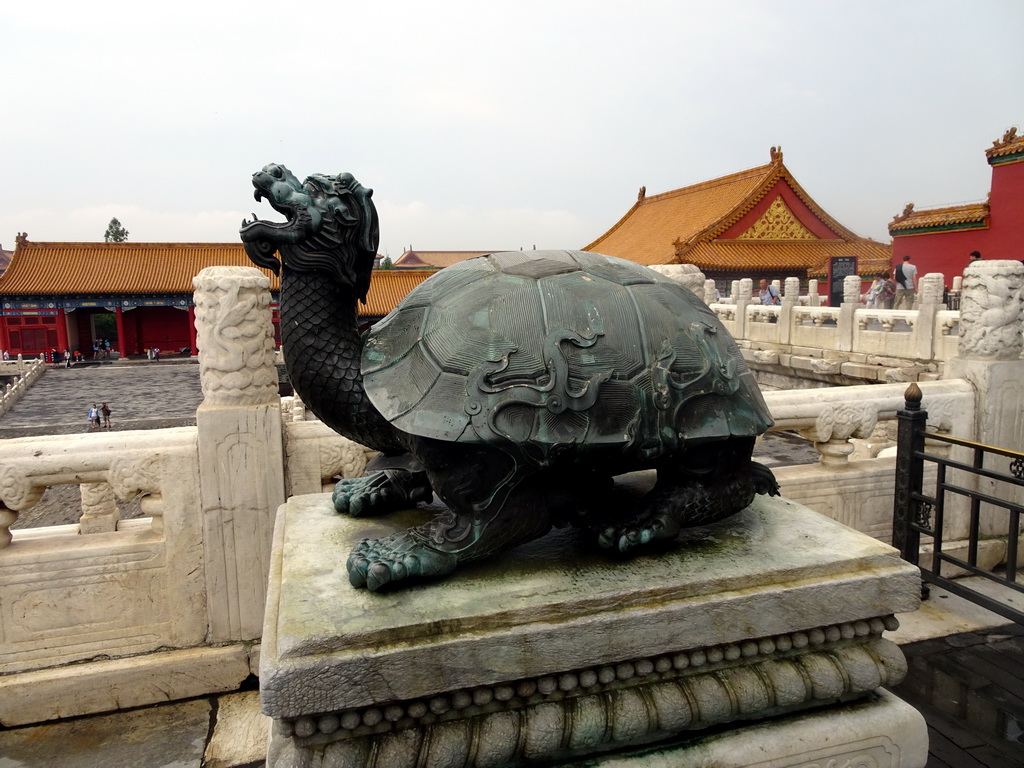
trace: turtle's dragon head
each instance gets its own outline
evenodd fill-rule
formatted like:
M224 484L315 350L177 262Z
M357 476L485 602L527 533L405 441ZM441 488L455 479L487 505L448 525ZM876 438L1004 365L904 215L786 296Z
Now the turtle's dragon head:
M358 298L365 300L379 239L379 224L370 189L362 186L350 173L333 176L314 174L301 183L284 165L270 164L252 176L256 201L266 199L275 210L286 217L286 222L276 223L260 220L253 213L253 221L243 220L240 233L247 254L255 264L278 273L283 262L285 269L300 272L324 272L344 286L354 289Z

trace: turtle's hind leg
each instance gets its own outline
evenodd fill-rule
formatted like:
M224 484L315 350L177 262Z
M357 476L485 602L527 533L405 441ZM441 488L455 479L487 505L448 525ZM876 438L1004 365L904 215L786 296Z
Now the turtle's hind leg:
M626 519L604 524L593 532L600 547L626 553L651 544L676 538L682 529L717 522L743 510L752 502L755 494L778 495L778 486L773 475L767 467L749 460L749 448L724 443L713 465L696 469L685 464L658 468L658 483L637 505Z
M413 472L396 469L389 469L370 473L362 477L341 479L335 487L332 498L335 508L339 513L354 517L377 515L411 507L421 502L430 502L433 492L425 471Z

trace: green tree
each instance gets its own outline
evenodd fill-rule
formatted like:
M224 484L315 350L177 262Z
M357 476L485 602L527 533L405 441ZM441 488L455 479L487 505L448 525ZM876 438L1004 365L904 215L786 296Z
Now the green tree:
M392 260L391 260L390 256L385 256L380 265L380 269L387 270L394 269L394 265Z
M110 221L104 234L104 242L123 242L127 241L129 233L121 224L115 216Z

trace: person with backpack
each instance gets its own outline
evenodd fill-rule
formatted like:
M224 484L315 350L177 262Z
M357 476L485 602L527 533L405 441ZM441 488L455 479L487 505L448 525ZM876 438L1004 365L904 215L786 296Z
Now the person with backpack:
M774 285L769 284L766 279L760 279L760 286L759 297L762 305L781 305L781 300L778 290Z
M917 267L910 263L912 258L908 255L904 255L902 264L898 265L895 270L896 291L893 309L913 309L915 298Z

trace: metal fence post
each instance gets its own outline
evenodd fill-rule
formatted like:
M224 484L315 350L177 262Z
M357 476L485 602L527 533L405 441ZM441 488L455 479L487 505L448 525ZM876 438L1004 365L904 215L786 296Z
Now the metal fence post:
M924 450L924 434L928 412L921 410L922 391L916 383L911 383L905 393L905 408L897 412L898 427L893 522L893 546L899 549L903 559L915 565L919 565L920 532L912 527L917 518L915 511L918 503L913 496L921 493L923 488L924 460L918 456Z

